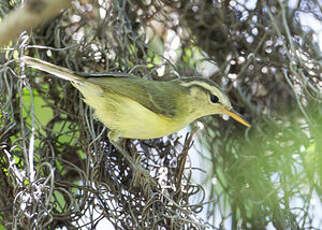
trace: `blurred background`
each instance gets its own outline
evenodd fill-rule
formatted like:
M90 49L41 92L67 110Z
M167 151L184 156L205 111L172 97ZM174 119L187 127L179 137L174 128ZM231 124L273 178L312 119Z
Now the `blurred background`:
M182 1L155 0L78 0L38 27L22 32L19 37L1 48L0 61L0 229L322 229L322 73L321 69L322 59L322 5L320 0L263 1L259 0L190 0ZM179 76L201 76L217 82L229 96L235 109L253 124L247 128L226 117L214 116L202 118L178 133L167 137L145 141L127 140L126 147L134 159L151 173L158 185L134 186L131 182L133 173L127 163L109 142L107 136L108 129L94 119L92 111L82 100L82 96L70 83L24 66L16 61L22 55L33 56L76 71L90 73L124 73L149 80L162 80ZM0 0L0 22L23 4L20 0ZM41 10L40 2L25 1L26 9Z

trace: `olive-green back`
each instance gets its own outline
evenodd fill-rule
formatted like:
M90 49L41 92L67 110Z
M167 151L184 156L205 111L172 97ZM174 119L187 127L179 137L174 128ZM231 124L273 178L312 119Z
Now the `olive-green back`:
M94 84L99 86L106 92L117 94L122 96L127 97L139 103L150 110L158 114L161 114L167 117L174 117L176 113L176 104L180 102L178 102L178 95L185 89L178 84L172 84L168 81L158 81L146 80L137 78L117 77L97 77L93 78L87 78L86 81Z

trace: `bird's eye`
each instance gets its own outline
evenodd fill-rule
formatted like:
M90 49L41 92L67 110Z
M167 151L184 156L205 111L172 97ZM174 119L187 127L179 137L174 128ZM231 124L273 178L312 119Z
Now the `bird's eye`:
M215 95L211 94L210 97L211 102L213 103L217 103L219 100L219 98Z

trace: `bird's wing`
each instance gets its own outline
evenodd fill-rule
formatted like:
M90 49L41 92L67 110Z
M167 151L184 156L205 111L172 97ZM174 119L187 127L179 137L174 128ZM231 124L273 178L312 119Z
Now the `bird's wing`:
M139 103L150 110L158 114L160 114L170 118L176 116L177 98L173 96L177 94L174 88L168 82L152 81L145 80L137 78L117 77L97 77L93 78L88 78L87 81L100 86L105 92L108 92L121 95L122 96L127 97Z

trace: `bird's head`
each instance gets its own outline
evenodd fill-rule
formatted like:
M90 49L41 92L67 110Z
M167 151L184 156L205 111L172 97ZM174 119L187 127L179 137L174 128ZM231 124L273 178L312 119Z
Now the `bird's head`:
M251 125L246 121L239 115L235 112L234 112L230 101L227 96L223 93L215 83L207 79L194 77L195 78L183 78L179 79L179 84L187 89L190 95L191 102L187 102L191 104L191 112L195 114L196 117L200 117L213 114L223 114L227 115L231 117L242 124L248 127Z

